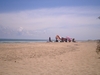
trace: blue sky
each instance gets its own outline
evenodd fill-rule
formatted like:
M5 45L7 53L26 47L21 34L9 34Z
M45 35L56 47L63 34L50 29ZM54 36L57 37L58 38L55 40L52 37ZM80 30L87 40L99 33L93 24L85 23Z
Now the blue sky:
M56 35L60 35L61 37L65 37L69 36L70 37L75 38L78 40L98 39L100 39L100 19L97 18L100 16L100 0L0 0L0 38L6 38L23 39L48 39L49 35L54 40Z

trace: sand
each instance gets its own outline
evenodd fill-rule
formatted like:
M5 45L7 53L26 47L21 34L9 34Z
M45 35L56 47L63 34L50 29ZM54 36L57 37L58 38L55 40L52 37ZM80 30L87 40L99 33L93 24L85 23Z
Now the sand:
M94 41L88 41L86 42L80 42L72 43L74 42L68 43L70 42L66 43L65 42L59 43L60 42L56 43L52 42L50 43L44 42L46 43L40 42L42 43L0 43L0 75L100 75L100 60L99 56L96 52L97 43Z

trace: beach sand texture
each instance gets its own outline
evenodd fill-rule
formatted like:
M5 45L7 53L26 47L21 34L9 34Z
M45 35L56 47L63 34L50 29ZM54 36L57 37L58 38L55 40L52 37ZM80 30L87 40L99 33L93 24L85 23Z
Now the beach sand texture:
M80 42L72 43L74 42L68 43L70 42L66 43L65 42L61 43L57 42L59 43L54 42L48 43L47 42L43 43L44 42L38 43L0 43L0 75L100 75L100 60L99 56L96 52L97 43L92 41L93 42L90 41L86 42Z

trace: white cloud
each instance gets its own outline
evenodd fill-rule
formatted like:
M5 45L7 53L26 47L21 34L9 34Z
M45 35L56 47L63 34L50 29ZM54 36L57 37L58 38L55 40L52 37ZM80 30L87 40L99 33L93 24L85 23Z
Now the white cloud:
M74 37L75 35L76 39L80 34L80 36L84 36L83 35L89 38L89 34L91 34L91 38L93 36L95 38L100 38L97 33L100 32L100 31L99 29L98 31L98 27L100 28L100 20L96 18L100 15L100 10L97 9L100 7L63 7L59 8L49 8L39 9L23 11L18 12L14 13L1 13L0 16L0 25L4 25L2 26L6 27L8 26L17 31L18 28L18 31L22 32L24 36L25 35L27 36L31 35L30 38L36 37L36 38L40 36L41 35L41 37L43 36L41 34L45 34L45 37L44 35L43 38L50 36L54 37L54 35L59 34L62 36L68 36L66 35ZM85 39L81 37L82 38L77 38L80 39ZM91 31L92 30L94 31Z
M19 32L23 31L23 27L19 27L18 31L21 31Z

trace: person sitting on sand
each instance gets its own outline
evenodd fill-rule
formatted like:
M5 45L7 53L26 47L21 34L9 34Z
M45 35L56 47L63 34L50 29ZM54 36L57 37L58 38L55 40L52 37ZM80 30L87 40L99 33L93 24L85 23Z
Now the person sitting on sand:
M74 37L72 40L72 42L76 42Z
M71 42L71 38L67 36L67 38L66 36L67 41Z
M67 42L67 38L62 37L60 42Z
M61 39L59 35L55 35L57 36L54 38L56 38L56 42L60 41Z
M67 42L67 38L65 38L65 42Z
M64 38L62 37L60 42L64 42Z

